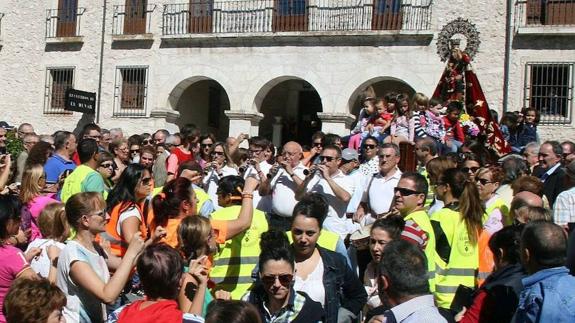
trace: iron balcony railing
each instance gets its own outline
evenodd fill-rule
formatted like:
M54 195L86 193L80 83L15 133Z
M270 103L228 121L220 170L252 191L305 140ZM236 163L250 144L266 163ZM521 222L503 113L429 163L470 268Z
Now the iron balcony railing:
M151 17L157 5L152 4L143 4L146 6L132 6L118 5L114 6L113 24L112 35L134 35L151 33Z
M389 30L430 30L432 0L293 0L194 0L188 3L164 5L162 35L178 35L204 33L249 33L309 31L319 32L342 31Z
M81 18L85 11L85 8L78 8L70 7L72 8L58 9L48 9L46 19L46 38L67 37L76 37L81 36Z
M575 26L575 1L571 0L518 0L515 4L515 27L531 27L554 26Z

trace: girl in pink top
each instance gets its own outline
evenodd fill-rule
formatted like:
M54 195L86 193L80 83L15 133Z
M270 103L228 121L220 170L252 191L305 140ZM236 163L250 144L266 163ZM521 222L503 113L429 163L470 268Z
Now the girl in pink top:
M53 194L45 195L42 193L46 185L46 179L43 166L39 164L31 165L24 171L20 194L20 198L23 203L22 216L22 227L24 230L31 229L30 241L43 237L38 226L38 217L45 206L51 203L57 203L58 201L53 198Z

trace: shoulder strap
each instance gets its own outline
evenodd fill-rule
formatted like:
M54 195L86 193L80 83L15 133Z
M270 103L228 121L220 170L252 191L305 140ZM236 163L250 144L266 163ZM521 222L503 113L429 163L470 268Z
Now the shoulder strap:
M433 229L436 241L436 246L435 244L436 251L439 256L445 263L449 263L449 259L451 251L451 247L449 243L445 233L442 228L439 221L431 220L431 224Z

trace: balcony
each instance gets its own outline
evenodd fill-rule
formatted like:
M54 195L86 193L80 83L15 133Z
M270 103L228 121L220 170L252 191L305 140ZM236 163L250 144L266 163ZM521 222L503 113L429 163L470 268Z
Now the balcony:
M518 35L541 35L564 36L575 36L575 1L571 0L518 0L515 4L515 30Z
M114 6L113 23L112 33L113 41L140 41L153 40L153 35L151 31L151 17L157 5L148 4L144 7L138 6L132 6L118 5Z
M279 0L194 0L189 3L164 5L162 30L163 40L214 38L222 39L226 38L251 37L260 39L266 37L273 38L294 36L301 37L311 36L315 38L325 36L360 36L387 35L392 38L403 35L422 36L431 39L434 34L430 31L431 13L431 0Z
M65 9L48 9L46 19L46 42L49 44L72 43L83 43L83 38L81 34L81 18L85 11L85 8L67 8Z

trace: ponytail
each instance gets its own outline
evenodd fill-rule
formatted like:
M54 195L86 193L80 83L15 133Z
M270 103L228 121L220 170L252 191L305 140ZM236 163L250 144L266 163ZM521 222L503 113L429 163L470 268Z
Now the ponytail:
M165 185L161 193L156 195L152 200L152 205L154 213L154 218L152 223L152 227L162 226L166 226L169 219L179 216L180 206L183 201L189 201L193 191L191 188L191 182L186 178L182 177L178 177Z

